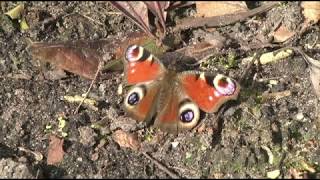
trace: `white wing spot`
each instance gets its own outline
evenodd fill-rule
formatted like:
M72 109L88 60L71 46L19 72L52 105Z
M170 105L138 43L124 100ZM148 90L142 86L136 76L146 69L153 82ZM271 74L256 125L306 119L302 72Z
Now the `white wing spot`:
M137 64L135 63L130 63L129 66L131 67L133 67Z
M222 96L221 95L218 91L214 91L215 98L216 97Z
M152 61L153 57L151 53L147 60L148 61Z
M203 73L200 74L200 79L205 80L205 74Z

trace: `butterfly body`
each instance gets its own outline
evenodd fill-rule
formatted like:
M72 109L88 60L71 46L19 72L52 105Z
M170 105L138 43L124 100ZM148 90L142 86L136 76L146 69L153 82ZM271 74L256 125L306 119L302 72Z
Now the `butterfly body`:
M201 72L194 71L176 72L175 70L167 68L155 57L150 53L141 47L136 45L128 46L124 62L125 70L125 81L128 85L132 85L125 98L124 106L127 113L138 121L144 121L148 123L152 123L161 129L170 132L178 132L182 130L191 129L199 122L201 111L208 112L216 112L222 104L229 100L237 98L240 88L237 82L230 78L220 74L216 75L212 75Z

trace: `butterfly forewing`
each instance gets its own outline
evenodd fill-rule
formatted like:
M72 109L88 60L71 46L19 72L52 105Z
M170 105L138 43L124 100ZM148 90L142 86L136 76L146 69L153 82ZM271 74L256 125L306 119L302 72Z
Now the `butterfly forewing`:
M142 47L137 45L132 45L127 48L124 61L125 71L125 81L130 85L152 81L160 78L164 76L166 70L162 63L149 52Z
M179 82L186 93L190 98L193 101L198 105L200 109L206 112L215 112L219 109L221 105L227 101L232 99L236 99L239 93L240 85L234 80L229 77L220 74L214 75L216 76L203 73L195 72L183 72L178 75Z

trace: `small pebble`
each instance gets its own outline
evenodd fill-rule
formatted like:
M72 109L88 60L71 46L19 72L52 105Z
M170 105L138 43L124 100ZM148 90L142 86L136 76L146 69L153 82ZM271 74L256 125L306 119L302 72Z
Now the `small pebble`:
M297 121L298 120L302 120L304 117L303 113L301 112L299 112L296 116Z
M173 149L175 149L179 144L179 142L172 142L171 144Z

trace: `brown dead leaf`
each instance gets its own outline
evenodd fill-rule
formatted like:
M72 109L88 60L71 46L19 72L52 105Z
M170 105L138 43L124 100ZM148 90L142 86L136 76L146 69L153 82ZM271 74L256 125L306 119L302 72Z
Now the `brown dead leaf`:
M166 25L165 25L167 13L166 10L169 6L170 5L170 1L144 1L144 2L147 6L150 11L158 18L158 20L162 26L162 27L165 33L166 30Z
M274 40L274 42L283 42L287 40L292 37L295 33L295 32L290 31L286 26L282 24L273 34Z
M151 32L148 15L148 10L147 6L144 2L140 1L141 2L135 1L111 1L110 3L120 11L126 16L129 18L137 25L148 34L153 35Z
M221 16L223 15L236 13L243 12L247 12L248 10L247 6L245 2L246 1L196 1L196 6L197 12L196 17L206 17Z
M60 139L60 138L54 135L50 135L49 139L50 139L48 150L47 164L49 165L53 165L59 163L63 160L64 153L63 148L64 139Z
M316 60L310 57L301 50L299 50L299 51L304 58L307 62L309 66L310 70L310 79L314 89L316 95L320 98L320 61L318 60Z
M55 66L59 69L62 69L89 79L93 79L97 70L100 61L107 61L106 66L101 70L109 70L108 66L116 66L115 70L121 70L122 66L121 61L117 61L121 58L124 57L124 53L129 44L137 44L143 46L146 44L155 44L155 41L146 34L142 32L134 32L128 34L121 39L114 38L110 38L94 41L87 41L83 40L75 41L58 42L54 43L38 42L30 42L30 48L33 59L37 59L41 62L47 62ZM160 53L160 51L164 52L166 48L153 48L159 51L154 54Z
M43 62L48 62L54 64L58 68L68 71L89 79L93 79L99 63L99 56L97 51L93 49L85 48L78 47L72 44L64 43L32 43L31 46L32 55L34 59L38 59Z
M120 147L130 148L136 151L137 150L140 148L140 143L136 134L128 133L122 130L118 130L114 132L112 136L113 140L120 145Z
M301 1L301 6L303 9L303 14L306 19L307 22L314 21L312 22L317 23L319 21L320 17L320 1L303 1L302 3Z

